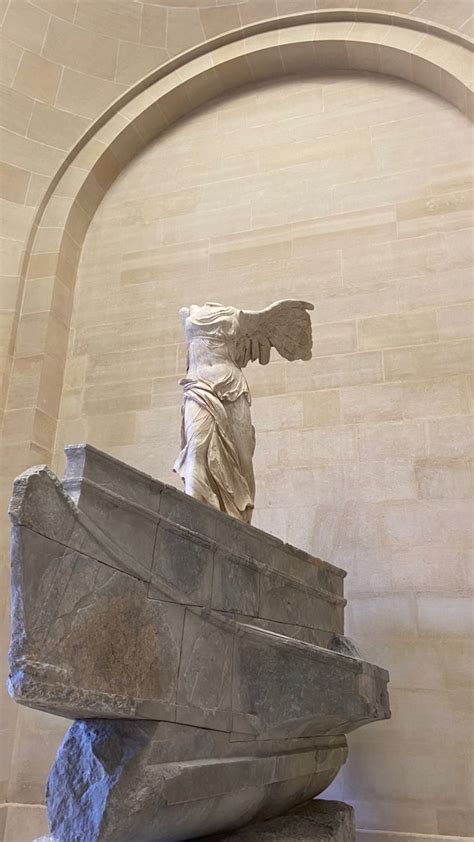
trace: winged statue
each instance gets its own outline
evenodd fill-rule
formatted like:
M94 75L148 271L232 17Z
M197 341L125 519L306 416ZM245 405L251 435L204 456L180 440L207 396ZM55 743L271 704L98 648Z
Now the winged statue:
M183 480L186 493L247 523L251 522L255 496L255 484L252 460L255 448L255 432L251 418L251 399L249 387L242 370L250 362L257 361L265 366L269 362L272 347L288 361L311 359L312 337L309 311L314 309L312 303L291 299L276 302L261 311L248 311L216 303L189 306L180 310L187 346L187 371L180 383L183 387L181 442L182 448L173 468Z

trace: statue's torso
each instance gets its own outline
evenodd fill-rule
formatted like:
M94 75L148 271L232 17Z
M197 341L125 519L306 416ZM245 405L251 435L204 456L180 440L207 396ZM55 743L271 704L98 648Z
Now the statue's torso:
M244 394L249 398L249 388L245 377L235 361L235 348L239 333L238 312L235 308L212 305L197 306L193 305L185 323L185 332L188 349L188 366L186 376L180 382L184 385L198 381L203 381L211 385L220 399L227 401L234 401Z

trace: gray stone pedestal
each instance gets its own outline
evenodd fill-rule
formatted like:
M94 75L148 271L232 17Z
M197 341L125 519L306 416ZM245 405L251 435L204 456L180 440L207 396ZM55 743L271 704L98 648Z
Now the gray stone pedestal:
M308 801L328 789L348 756L345 733L390 716L386 670L362 660L344 637L344 571L198 501L89 446L81 445L67 448L68 463L63 483L45 465L28 469L15 481L10 513L12 524L12 593L13 619L9 687L11 694L21 704L76 720L67 731L49 775L46 800L50 832L57 842L182 842L216 833L229 842L250 842L259 838L289 842L354 840L349 807ZM289 810L306 803L310 805L290 814Z
M356 842L354 809L350 805L337 801L313 800L292 810L284 815L266 821L253 823L233 833L201 838L200 842Z
M265 821L253 823L233 833L202 837L195 842L356 842L354 809L349 805L338 801L315 800L300 806L282 816ZM42 837L33 842L56 842L52 837Z

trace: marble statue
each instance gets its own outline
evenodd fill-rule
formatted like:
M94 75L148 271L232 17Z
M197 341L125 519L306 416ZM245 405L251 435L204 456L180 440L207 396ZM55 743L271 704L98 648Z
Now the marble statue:
M269 361L272 346L287 360L307 360L311 358L312 338L309 311L314 309L312 303L296 300L279 301L260 311L248 311L216 303L207 303L202 306L194 305L180 310L187 344L187 373L180 382L184 388L182 415L182 450L173 468L183 480L186 493L243 521L250 523L254 506L255 488L252 460L255 447L255 434L250 411L251 400L249 387L242 370L250 361L258 361L265 366Z

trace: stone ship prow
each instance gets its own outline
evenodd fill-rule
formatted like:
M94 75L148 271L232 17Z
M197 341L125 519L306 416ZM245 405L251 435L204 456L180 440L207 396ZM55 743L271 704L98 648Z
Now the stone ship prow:
M188 839L238 826L253 819L277 814L324 791L347 757L345 734L372 721L388 718L387 671L362 661L343 637L343 571L199 502L86 444L67 448L67 468L62 482L45 466L29 469L16 480L11 506L13 622L9 687L11 695L21 704L78 720L67 734L49 778L48 802L51 830L58 840L83 839L113 842L159 842Z

